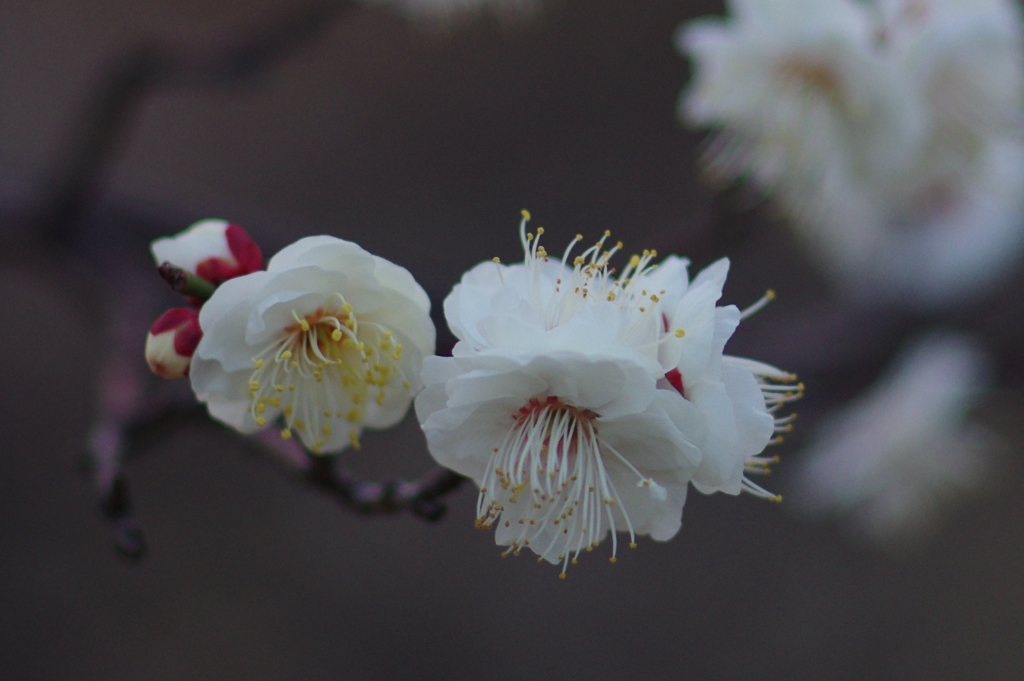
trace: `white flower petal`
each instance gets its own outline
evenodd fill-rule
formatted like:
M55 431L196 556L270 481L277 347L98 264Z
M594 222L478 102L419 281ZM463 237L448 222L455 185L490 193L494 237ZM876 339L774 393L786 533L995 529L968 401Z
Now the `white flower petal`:
M268 270L230 279L220 286L203 308L198 319L205 335L194 353L191 375L193 388L215 417L247 433L283 417L282 437L298 437L314 452L334 452L351 445L358 446L362 426L387 427L396 424L407 412L412 396L421 386L419 374L424 357L433 353L434 334L426 295L398 266L388 266L356 245L330 237L311 237L295 243L271 259ZM241 416L238 412L240 403L246 407Z

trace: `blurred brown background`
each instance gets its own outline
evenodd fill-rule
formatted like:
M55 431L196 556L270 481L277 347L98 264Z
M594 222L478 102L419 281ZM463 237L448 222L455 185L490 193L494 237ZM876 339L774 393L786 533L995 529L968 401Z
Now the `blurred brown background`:
M0 273L0 329L3 445L0 462L0 676L5 679L789 679L798 678L1015 679L1024 677L1024 500L1015 456L1023 437L1020 348L1024 318L1014 282L986 301L922 318L842 308L769 210L741 193L718 195L696 178L701 135L678 124L674 104L689 74L670 39L680 21L722 9L710 2L554 0L531 18L508 22L486 15L424 30L380 8L349 11L281 64L235 88L157 88L144 100L103 192L76 226L76 251L54 255L26 222L109 60L149 35L217 38L296 0L163 0L155 2L37 0L0 4L0 191L7 248ZM326 497L285 479L234 436L207 422L166 425L140 443L126 467L151 551L139 564L117 557L88 479L76 467L92 415L106 322L119 314L105 285L120 280L111 267L147 268L147 241L212 215L243 224L269 253L301 235L329 232L410 268L438 304L463 271L484 258L517 259L516 221L525 206L556 244L609 229L632 249L675 250L702 266L725 254L734 260L725 302L750 303L771 285L780 300L742 326L729 349L796 370L809 386L799 427L769 488L786 492L786 463L818 416L868 384L903 338L934 323L978 331L998 357L1001 386L979 415L1013 445L999 485L952 510L932 541L886 550L853 540L836 525L796 521L785 507L745 498L690 496L681 533L667 544L645 540L611 567L602 547L558 581L556 569L525 556L502 560L490 534L473 529L475 493L468 485L451 499L447 517L433 526L409 517L363 518L347 514ZM343 453L345 465L368 476L417 475L432 465L413 420L392 432L366 435L363 453ZM167 296L155 274L140 298Z

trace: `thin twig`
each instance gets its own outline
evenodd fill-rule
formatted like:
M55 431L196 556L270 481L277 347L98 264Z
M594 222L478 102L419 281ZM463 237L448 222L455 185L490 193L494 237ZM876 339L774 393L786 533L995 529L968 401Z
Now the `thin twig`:
M447 469L437 469L414 481L394 480L379 482L358 480L338 465L335 457L314 457L306 478L314 486L333 495L343 507L364 515L390 514L405 511L426 521L439 521L446 513L446 505L438 499L460 488L466 478Z
M220 88L237 86L268 71L319 35L344 11L355 6L354 0L315 0L304 5L278 11L261 21L235 31L230 39L182 40L147 39L115 58L87 103L80 121L52 170L34 219L37 230L55 243L66 243L74 238L74 222L86 212L100 193L110 166L127 138L140 105L146 96L158 87L196 88Z

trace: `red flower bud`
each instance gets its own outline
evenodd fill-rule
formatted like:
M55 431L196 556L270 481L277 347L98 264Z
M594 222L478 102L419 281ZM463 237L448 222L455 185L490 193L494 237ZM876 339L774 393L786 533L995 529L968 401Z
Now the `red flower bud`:
M150 369L159 376L169 379L183 378L188 375L192 356L203 334L199 324L197 311L186 308L172 308L159 317L150 328L145 347L145 356Z

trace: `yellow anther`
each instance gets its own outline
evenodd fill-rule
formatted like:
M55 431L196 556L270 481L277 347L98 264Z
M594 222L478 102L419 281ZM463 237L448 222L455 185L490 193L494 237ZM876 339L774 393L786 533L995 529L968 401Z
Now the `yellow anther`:
M566 573L563 572L559 574L559 579L563 580L566 579Z
M255 411L259 414L264 413L266 410L266 406L261 400L257 405Z
M307 320L306 319L302 319L299 323L301 328L303 332L307 332L310 330L310 326Z
M624 245L623 242L619 241L616 244L616 248L618 249L622 249Z
M575 236L575 240L577 241L581 241L583 240L583 236L582 234L578 234Z
M325 417L330 418L331 416L331 411L329 410L324 410L324 412L323 412Z
M685 330L681 328L677 328L674 333L677 338L683 338L686 334Z
M276 385L275 386L275 391L279 393L283 392L284 390L284 386L280 384Z
M532 241L534 239L534 235L531 231L531 233L527 233L527 239L528 241Z
M314 444L314 449L318 449L322 447L325 443L326 442L322 439L317 439Z
M303 421L296 419L293 424L293 425L296 429L301 430L305 428L305 425Z
M292 436L291 430L286 428L280 431L281 438L286 440L291 438Z
M636 267L639 265L640 261L640 257L636 255L632 255L630 259L629 263L632 267Z
M765 297L769 300L774 300L776 296L775 290L769 289L765 292Z
M288 388L289 392L294 392L296 391L296 387L293 383L293 385L289 385Z
M521 215L523 219L528 221L532 218L530 212L525 209L524 209L522 210L521 211Z
M349 422L354 423L359 421L359 413L357 409L353 408L347 414L345 419Z
M652 294L650 297L651 300L656 303L659 302L660 299L659 298L656 294Z
M501 264L500 263L500 258L496 256L492 258L492 262Z
M286 416L291 416L294 410L293 407L289 405L284 408L282 413Z
M282 353L281 354L281 358L285 360L290 359L292 356L292 352L287 350Z
M259 360L255 360L255 369L258 370L262 368L265 362L261 359L257 359Z
M261 416L260 416L255 419L256 424L259 426L264 426L266 423L266 418Z
M635 543L630 543L629 546L630 549L635 549L637 548L637 544Z
M258 390L260 386L260 385L259 381L250 381L249 386L250 390Z
M352 306L349 302L345 302L342 306L342 310L345 314L349 314L353 311L353 307Z
M281 401L279 397L275 397L271 398L270 402L273 407L278 407L281 405Z
M322 374L318 371L314 371L313 374L314 377L317 382L322 382Z
M332 430L330 424L326 424L322 427L322 431L324 435L329 436L332 434Z
M411 387L409 382L407 381L403 381L402 384L403 388L408 389Z
M608 301L613 301L617 298L614 292L609 292L607 298Z
M343 336L342 332L336 329L332 332L331 337L333 341L337 342L341 340Z
M378 405L382 405L385 400L385 393L382 389L378 394L376 398L376 403L377 401Z
M359 440L357 431L353 430L349 433L349 437L353 447L357 450L361 449L361 444Z
M614 556L613 556L609 558L609 562L613 564L617 562L617 558Z
M604 232L604 236L606 237L610 237L611 235L611 234L610 230L605 230Z

